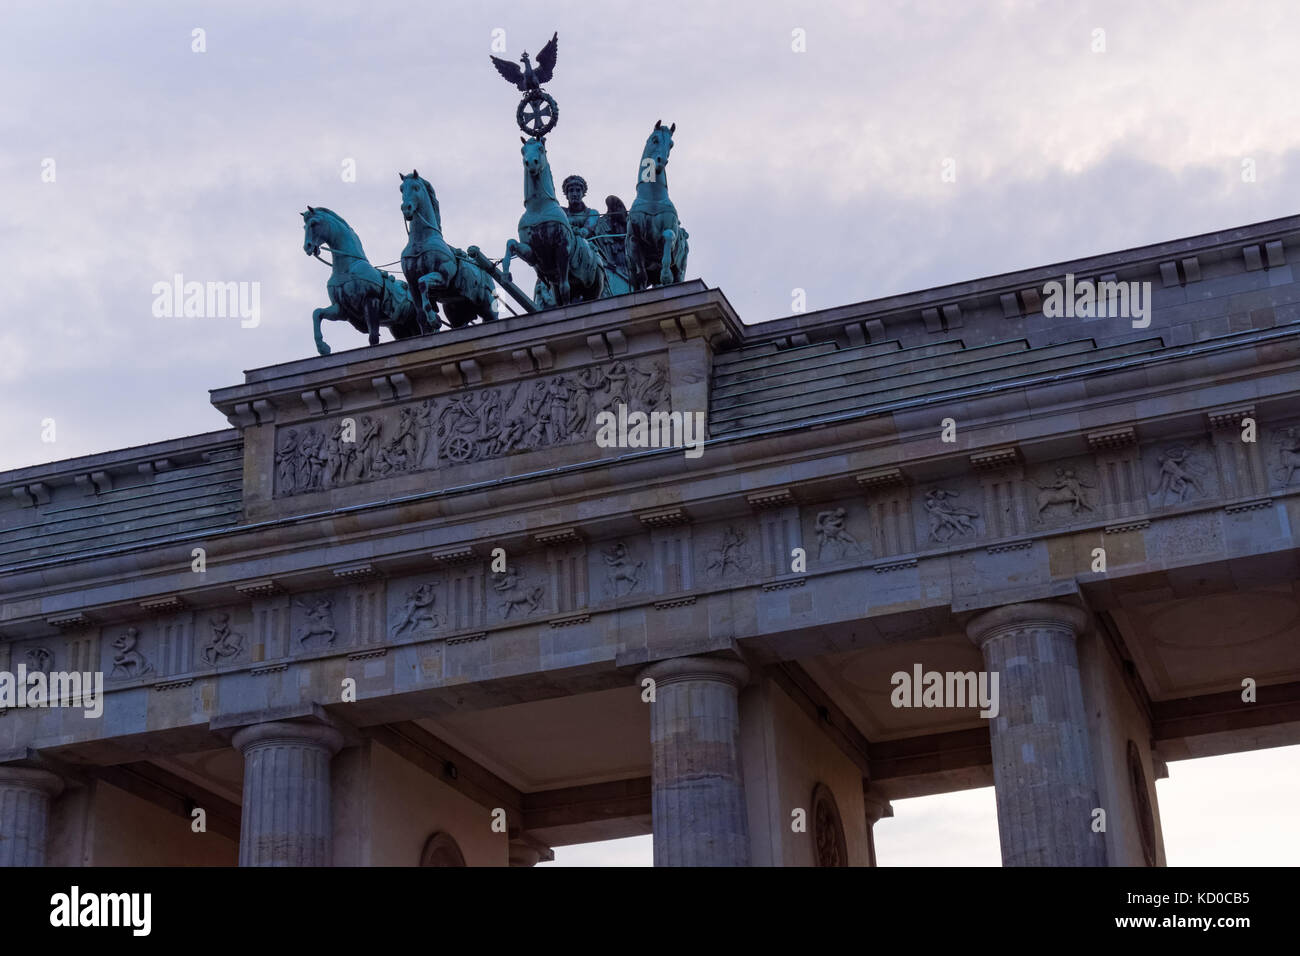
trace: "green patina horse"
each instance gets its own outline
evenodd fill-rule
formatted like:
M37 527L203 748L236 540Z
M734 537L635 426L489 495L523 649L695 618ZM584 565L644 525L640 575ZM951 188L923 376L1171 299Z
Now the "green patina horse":
M402 215L411 224L409 239L401 258L403 273L427 324L436 329L440 324L437 309L440 302L449 325L453 328L467 326L476 316L488 322L497 318L493 280L462 251L449 246L443 238L439 205L432 185L414 170L411 175L401 174Z
M518 224L519 238L508 241L501 269L506 278L510 278L510 261L517 256L534 268L545 293L539 290L536 304L541 308L600 298L605 294L605 274L603 261L589 242L575 233L565 211L556 198L552 175L543 140L521 138L524 173L524 213Z
M378 344L380 327L388 327L395 340L411 337L433 330L425 325L405 283L371 265L367 259L358 237L342 217L325 207L309 207L301 214L304 220L304 251L307 255L319 257L320 248L328 246L332 254L332 271L326 286L331 305L313 311L314 336L319 355L329 355L331 350L322 337L321 324L323 320L346 320L359 331L368 332L370 345Z
M658 120L643 149L636 188L636 197L628 213L625 250L632 288L638 291L650 285L667 285L684 280L688 253L688 233L681 227L676 210L668 195L666 167L673 144L672 135L676 126L664 127Z

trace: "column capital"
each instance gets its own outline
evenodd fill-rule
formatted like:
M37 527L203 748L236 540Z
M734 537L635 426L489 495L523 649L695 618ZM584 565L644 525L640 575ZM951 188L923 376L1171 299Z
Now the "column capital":
M232 746L244 754L257 747L278 744L305 746L315 745L328 750L332 756L344 745L344 737L337 729L321 723L270 721L243 727L235 733L231 739Z
M59 776L46 770L8 765L0 765L0 788L19 788L41 792L50 797L58 796L64 788L64 782Z
M989 641L1004 634L1029 626L1047 627L1069 631L1076 637L1088 629L1091 619L1085 610L1073 605L1046 601L1042 602L1028 602L1006 605L980 613L966 623L966 633L973 643L982 650Z
M874 824L883 818L892 818L894 814L892 806L888 799L870 790L864 790L864 805L865 815L869 826Z
M749 682L750 671L747 665L740 661L732 659L708 657L680 657L658 661L642 669L637 676L638 684L647 677L659 684L665 684L688 680L703 680L723 682L740 689Z

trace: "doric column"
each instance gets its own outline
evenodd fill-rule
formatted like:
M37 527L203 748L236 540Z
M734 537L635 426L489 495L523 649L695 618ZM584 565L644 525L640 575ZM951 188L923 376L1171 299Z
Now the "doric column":
M651 677L655 682L655 696L651 708L653 845L655 866L749 866L749 839L740 756L738 694L750 675L747 667L740 661L695 657L659 661L640 672L638 684Z
M324 724L268 722L239 729L232 738L233 745L244 754L245 766L239 862L241 866L331 866L330 761L343 744L342 734Z
M27 867L39 867L45 864L47 826L50 800L63 790L63 782L57 775L43 770L11 766L0 766L0 867L18 866Z
M1088 614L1076 607L1046 601L1003 606L976 616L967 626L968 636L982 650L987 671L999 673L998 714L991 719L990 732L1002 858L1004 866L1105 866L1104 834L1092 832L1093 811L1099 804L1088 735L1075 640L1088 626Z
M869 865L874 867L878 865L876 849L874 838L874 826L881 818L893 816L893 808L887 799L867 788L864 792L864 804L867 826Z

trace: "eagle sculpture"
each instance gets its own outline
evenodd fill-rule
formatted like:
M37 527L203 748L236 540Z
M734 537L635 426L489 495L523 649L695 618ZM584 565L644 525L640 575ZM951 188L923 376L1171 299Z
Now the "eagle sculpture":
M526 51L520 58L522 68L511 61L494 56L490 56L494 66L503 77L526 95L539 91L540 86L551 79L556 61L558 41L557 32L537 56L537 66L535 70Z

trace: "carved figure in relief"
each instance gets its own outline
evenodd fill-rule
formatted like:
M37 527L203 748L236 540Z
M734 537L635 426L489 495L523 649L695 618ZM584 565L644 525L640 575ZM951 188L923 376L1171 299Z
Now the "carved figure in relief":
M359 429L357 454L358 458L358 476L363 479L371 477L375 471L379 456L382 430L382 421L371 416L367 415L361 417Z
M415 426L416 442L415 453L416 467L422 468L429 467L437 467L437 455L436 446L431 462L427 460L430 443L430 439L434 437L434 431L436 422L434 413L435 403L433 399L428 399L419 405L415 413Z
M515 607L524 607L526 614L534 613L540 609L544 590L541 586L530 587L520 583L520 573L515 567L508 567L505 571L493 573L493 587L502 597L500 608L502 616L508 618Z
M1280 445L1280 463L1279 476L1284 486L1290 484L1297 469L1300 469L1300 429L1294 426L1286 429L1284 433L1274 437Z
M426 622L432 629L441 626L441 619L434 609L436 598L435 586L439 583L436 581L423 584L407 592L402 618L392 632L394 639L409 627L413 631Z
M353 461L356 455L356 442L344 442L343 438L345 429L342 420L334 424L327 442L325 476L327 483L331 486L337 486L343 483L351 470Z
M626 594L636 590L640 583L640 572L644 565L643 561L633 562L625 544L621 541L602 551L602 557L607 569L607 583L610 594L615 597L619 597L619 581L626 582L628 586Z
M1186 501L1190 490L1194 489L1199 495L1204 496L1206 492L1200 480L1197 465L1187 460L1191 452L1180 444L1167 449L1157 457L1158 472L1157 493L1162 504L1168 504L1171 495L1179 502Z
M282 494L293 494L296 489L296 476L298 445L299 440L297 430L289 427L284 433L275 453L275 461L277 472L277 483Z
M294 601L299 606L305 610L306 622L298 629L297 636L300 645L313 637L321 636L326 638L326 643L333 643L337 634L333 619L332 600L326 599L320 599L309 605L300 601Z
M925 496L924 506L930 521L930 539L939 543L946 543L955 537L975 533L973 519L978 518L978 512L955 506L951 501L959 496L958 492L941 489L931 489Z
M52 654L48 649L41 647L27 649L26 654L29 669L42 672L46 671L52 659Z
M201 656L207 664L214 665L224 658L235 658L242 652L245 636L241 633L232 631L229 613L216 613L209 620L212 640L201 649Z
M1056 505L1069 504L1071 514L1077 514L1082 510L1093 510L1087 499L1084 489L1093 487L1080 479L1072 469L1058 469L1056 471L1057 478L1054 483L1044 486L1035 485L1040 489L1036 498L1037 510L1040 515L1048 508Z
M646 377L636 389L636 399L648 409L652 410L658 407L663 400L668 383L667 370L665 363L655 361L652 365L651 371L647 373L638 373Z
M742 551L748 535L732 526L728 526L723 533L719 548L708 552L706 570L711 576L724 576L730 571L743 574L749 570L750 558Z
M862 550L858 541L845 527L847 514L846 508L840 507L835 509L819 513L816 519L815 526L819 547L818 556L820 560L837 561L851 553L860 554Z
M142 653L135 649L139 639L139 632L135 627L128 627L125 632L113 641L112 646L116 652L113 656L110 676L117 679L131 679L143 676L153 671L153 667L145 658Z

